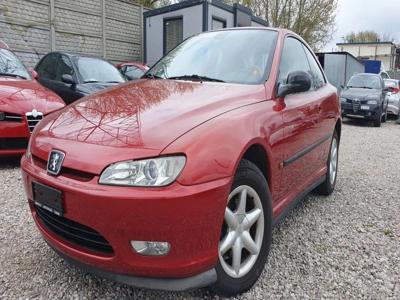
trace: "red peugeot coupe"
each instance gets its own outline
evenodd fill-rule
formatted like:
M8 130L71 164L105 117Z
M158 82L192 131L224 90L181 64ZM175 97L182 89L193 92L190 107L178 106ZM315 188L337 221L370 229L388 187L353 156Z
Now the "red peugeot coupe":
M210 285L220 295L233 295L248 290L262 273L270 248L272 226L305 194L315 189L325 195L332 193L336 182L341 125L339 101L336 89L329 84L312 51L300 37L286 30L251 28L240 28L203 33L186 40L166 55L138 81L123 84L87 97L44 119L34 131L29 150L22 160L23 178L28 200L35 222L47 243L65 259L93 273L134 286L170 290L182 290Z
M31 133L38 122L46 115L65 106L64 102L56 95L39 84L35 79L36 71L29 72L14 54L10 51L6 45L0 42L0 156L20 155L25 152Z

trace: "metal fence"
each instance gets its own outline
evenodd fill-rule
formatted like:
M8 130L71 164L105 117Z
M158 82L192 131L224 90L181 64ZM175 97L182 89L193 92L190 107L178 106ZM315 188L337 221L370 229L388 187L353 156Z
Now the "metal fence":
M113 62L129 61L142 59L143 7L128 0L82 0L78 1L70 0L0 0L0 38L10 46L27 66L33 67L41 57L48 52L57 50L88 54L103 57Z

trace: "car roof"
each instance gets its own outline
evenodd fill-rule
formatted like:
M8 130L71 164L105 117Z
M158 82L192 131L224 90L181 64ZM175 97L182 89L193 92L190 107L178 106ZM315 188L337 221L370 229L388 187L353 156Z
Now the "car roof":
M376 77L380 78L382 77L378 74L370 73L358 73L353 75L354 76L365 76Z
M79 57L92 58L107 61L104 58L93 55L80 53L76 53L63 51L52 51L54 52L50 52L47 54L45 55L54 54L60 54L65 55L71 58L74 57Z

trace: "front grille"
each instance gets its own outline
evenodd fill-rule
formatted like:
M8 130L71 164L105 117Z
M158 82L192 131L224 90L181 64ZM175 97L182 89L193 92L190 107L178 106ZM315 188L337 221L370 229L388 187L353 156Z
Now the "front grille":
M83 182L87 182L92 180L95 176L94 174L74 169L63 167L62 167L59 175L61 175L71 179ZM47 161L44 160L34 155L32 155L32 157L34 164L44 170L47 170Z
M50 231L59 236L63 239L79 246L83 247L92 251L97 252L108 254L112 254L113 250L111 246L107 240L96 231L91 228L68 219L67 218L58 216L42 208L36 206L35 209L38 217L41 223Z
M28 144L28 139L26 138L0 138L0 150L13 150L26 149Z
M16 122L21 123L22 121L22 116L17 114L5 113L0 113L0 121L12 122Z
M361 105L360 101L353 101L352 106L354 112L355 110L355 112L359 110L360 110L361 106Z
M43 116L42 114L38 114L37 116L34 116L28 113L27 113L26 117L28 124L28 125L30 132L32 132L38 123L42 120Z

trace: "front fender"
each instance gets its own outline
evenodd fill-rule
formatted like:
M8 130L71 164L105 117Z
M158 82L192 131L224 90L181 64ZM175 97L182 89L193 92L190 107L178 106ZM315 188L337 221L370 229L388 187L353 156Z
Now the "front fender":
M187 157L187 161L184 169L176 181L183 185L192 185L233 176L240 161L247 149L253 145L258 144L262 146L267 154L269 174L273 173L273 167L280 165L277 161L277 154L273 155L273 148L278 145L283 136L281 114L274 110L275 101L263 101L233 110L208 121L190 131L165 148L162 152L163 155L178 153L185 153Z

